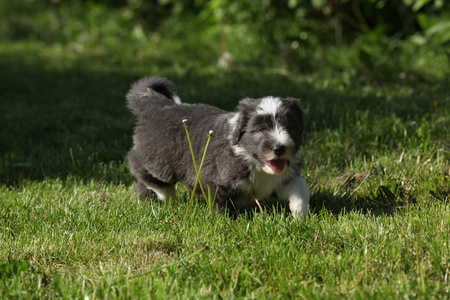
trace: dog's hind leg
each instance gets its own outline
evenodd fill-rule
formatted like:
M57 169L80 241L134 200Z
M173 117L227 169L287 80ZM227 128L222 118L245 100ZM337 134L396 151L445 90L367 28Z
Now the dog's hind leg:
M140 199L141 200L145 200L155 198L157 197L156 193L152 190L148 188L147 187L143 182L139 180L136 184L134 188L133 193L137 195Z
M163 182L155 178L148 173L140 178L136 185L134 189L134 193L138 194L142 199L146 199L151 198L156 196L159 200L166 201L171 198L175 199L175 189L173 184Z
M156 196L159 200L166 201L171 198L175 198L175 192L174 183L170 182L166 182L159 179L152 175L144 166L142 159L139 155L133 148L128 155L128 161L131 171L139 181L137 183L134 189L134 193L139 195L142 199L146 199L151 198Z
M155 192L159 200L166 201L170 199L174 199L175 197L175 189L173 185L169 185L171 186L160 187L158 188L152 187L148 189L150 189L154 192Z

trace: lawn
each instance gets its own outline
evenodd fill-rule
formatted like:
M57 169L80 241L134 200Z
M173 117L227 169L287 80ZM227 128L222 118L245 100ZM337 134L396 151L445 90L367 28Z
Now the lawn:
M287 298L304 299L327 298L420 298L448 298L450 290L450 161L450 84L447 73L434 74L426 66L442 66L449 62L431 58L413 71L372 73L331 67L324 61L321 68L307 72L291 72L285 69L238 64L227 70L219 70L211 63L191 63L183 55L170 52L170 47L138 53L122 48L112 53L80 51L69 47L29 41L14 41L0 44L0 298L189 298ZM177 199L167 203L138 201L131 196L134 180L124 160L132 142L134 119L125 104L125 95L132 82L143 76L155 74L166 76L176 83L182 101L209 103L231 111L241 98L271 95L299 97L305 113L305 167L303 174L311 189L311 215L306 221L293 220L286 212L286 207L264 203L264 213L244 213L235 221L223 215L212 216L204 199L198 197L184 221L190 193L183 185L177 186ZM344 48L334 54L336 60L356 53Z

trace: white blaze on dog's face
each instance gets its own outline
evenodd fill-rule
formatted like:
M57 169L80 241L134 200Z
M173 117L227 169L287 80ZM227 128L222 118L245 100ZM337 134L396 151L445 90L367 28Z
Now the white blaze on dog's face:
M250 99L245 99L240 102L238 117L233 118L231 124L234 129L232 140L236 152L248 161L255 163L265 172L269 174L283 174L291 164L293 160L298 160L301 155L301 134L303 126L303 114L297 103L299 100L290 98L286 99L271 97L266 97L258 100Z

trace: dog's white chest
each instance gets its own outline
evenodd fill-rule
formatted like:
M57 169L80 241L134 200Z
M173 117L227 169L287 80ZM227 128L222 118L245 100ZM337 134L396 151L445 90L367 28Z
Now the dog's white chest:
M252 185L252 189L257 198L263 198L271 196L275 192L277 191L279 187L283 184L290 175L291 174L284 174L274 175L268 174L262 171L258 171L260 172L255 172L254 176L254 180Z

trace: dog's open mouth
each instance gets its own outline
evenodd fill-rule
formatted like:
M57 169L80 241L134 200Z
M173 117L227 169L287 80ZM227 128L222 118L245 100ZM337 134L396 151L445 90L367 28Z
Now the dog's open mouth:
M284 169L286 165L286 160L280 159L276 159L274 160L270 160L268 163L269 166L271 170L275 173L281 173Z

